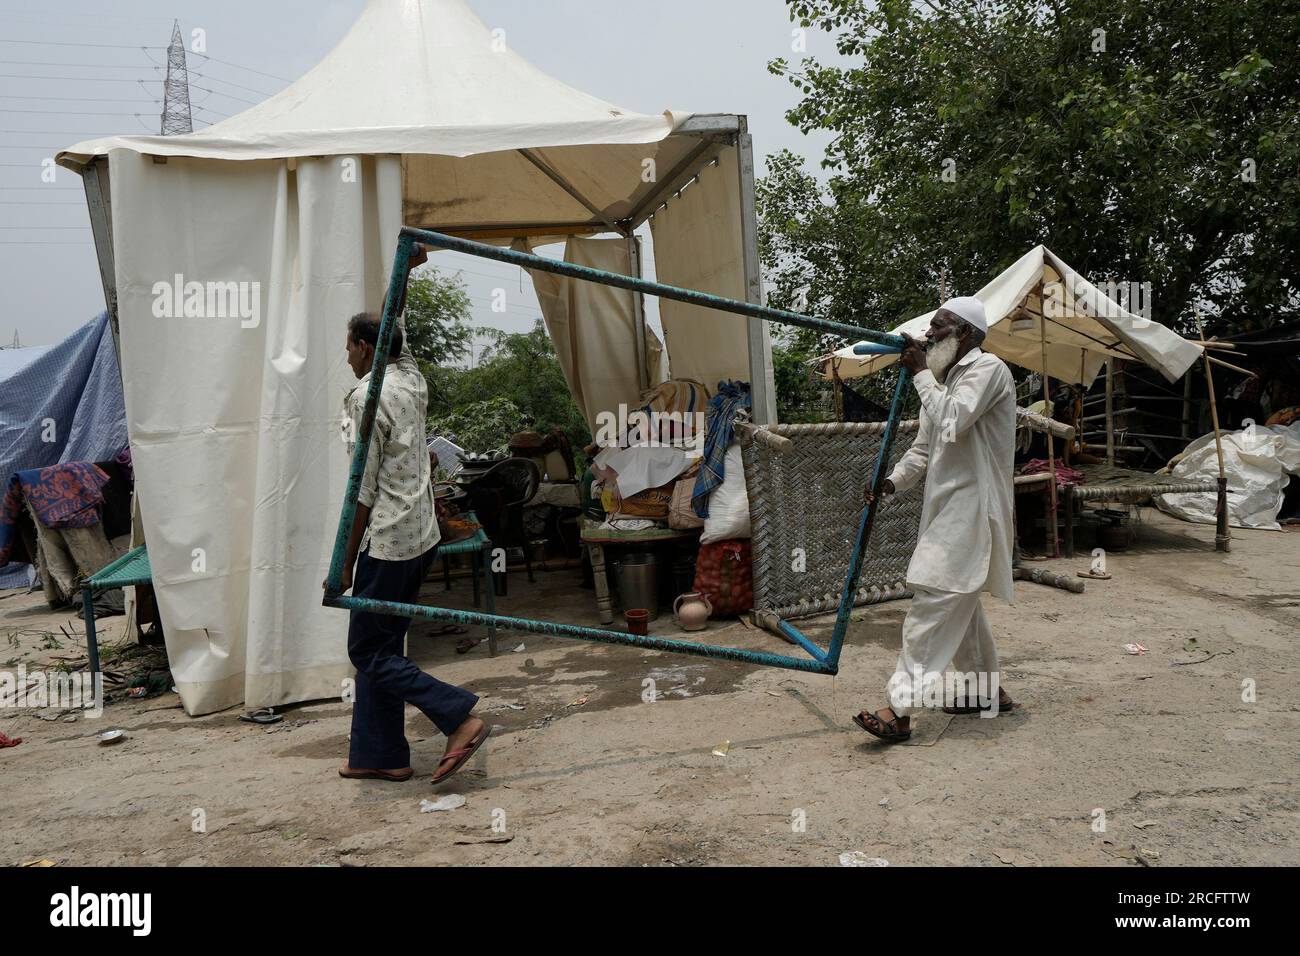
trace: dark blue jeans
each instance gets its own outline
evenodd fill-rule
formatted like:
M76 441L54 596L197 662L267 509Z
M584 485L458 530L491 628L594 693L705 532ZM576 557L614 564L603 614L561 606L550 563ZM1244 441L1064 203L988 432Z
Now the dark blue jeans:
M348 643L349 657L357 671L349 759L352 768L395 769L410 766L410 749L404 733L404 705L409 702L425 714L444 735L450 736L470 714L478 699L477 695L429 676L404 655L404 639L412 619L355 610L350 611ZM422 581L438 555L436 547L420 556L402 561L379 560L364 553L358 556L352 592L354 596L405 603L416 603Z

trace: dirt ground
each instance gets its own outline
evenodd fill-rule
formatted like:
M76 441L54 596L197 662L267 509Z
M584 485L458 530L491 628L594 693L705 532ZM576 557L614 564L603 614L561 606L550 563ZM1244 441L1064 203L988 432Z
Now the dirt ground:
M900 865L1154 865L1300 864L1300 694L1300 533L1234 531L1232 553L1214 553L1212 527L1188 525L1146 509L1138 547L1109 557L1110 581L1090 581L1081 596L1019 581L1015 606L984 596L1002 656L1003 682L1022 707L998 719L923 714L909 743L886 749L848 719L865 704L881 706L908 601L859 610L836 678L518 634L505 636L494 660L483 644L463 656L420 624L412 631L411 654L430 672L482 694L479 712L496 726L492 739L459 777L435 791L428 782L444 740L417 711L407 712L416 778L402 784L343 781L335 772L346 756L350 709L338 700L288 708L284 722L266 727L237 722L238 710L189 719L172 693L110 706L99 720L49 721L30 711L0 711L0 730L25 742L0 752L0 865L46 858L63 865L726 864L838 865L841 853L856 851ZM33 668L60 652L44 634L80 633L80 621L49 612L39 595L10 594L0 600L0 655ZM552 571L530 590L515 572L501 611L592 622L595 600L570 571ZM710 630L710 642L786 650L776 639L734 623ZM466 798L457 810L423 813L419 802L452 793ZM117 746L98 746L95 735L113 727L128 734ZM1072 574L1089 563L1081 557L1039 565ZM830 618L804 629L825 642ZM109 637L120 633L122 617L100 622ZM658 700L643 701L646 678L654 679ZM429 583L425 599L443 597L441 581ZM1150 649L1141 657L1124 652L1131 641ZM1255 701L1243 701L1245 681L1254 681ZM654 630L676 632L665 614ZM451 592L464 604L468 582Z

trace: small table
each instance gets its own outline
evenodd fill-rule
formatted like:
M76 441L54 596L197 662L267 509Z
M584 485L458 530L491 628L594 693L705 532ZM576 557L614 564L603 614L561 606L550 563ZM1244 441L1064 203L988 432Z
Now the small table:
M480 573L482 577L482 590L486 593L488 613L496 615L495 594L495 584L491 571L491 558L492 544L481 525L471 537L456 542L439 546L438 555L443 561L444 583L447 591L451 588L449 568L446 559L450 555L471 555L474 607L480 606ZM490 625L488 629L489 655L495 658L497 649L496 628ZM474 511L466 511L461 515L467 519L479 523Z
M691 540L698 537L702 529L681 530L658 527L637 531L621 531L604 527L602 522L583 517L580 540L587 549L592 567L599 619L602 624L611 624L614 618L606 574L605 546L644 544Z

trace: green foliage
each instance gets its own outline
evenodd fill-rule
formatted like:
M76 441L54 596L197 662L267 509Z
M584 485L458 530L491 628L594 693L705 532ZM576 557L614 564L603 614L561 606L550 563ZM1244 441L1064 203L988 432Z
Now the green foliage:
M408 347L430 383L431 394L446 383L440 366L451 365L463 361L470 354L473 332L468 320L470 312L470 300L460 275L444 276L434 267L427 266L409 279L403 323Z
M808 347L808 342L793 336L782 336L773 340L772 349L778 420L783 423L819 422L834 418L830 390L824 381L813 379L814 368L811 362L820 354Z
M938 304L940 269L947 267L949 294L970 294L1038 243L1046 244L1087 277L1152 283L1152 319L1186 331L1197 303L1229 329L1271 324L1300 313L1300 56L1300 11L1284 0L1186 4L1148 0L1007 1L996 4L962 0L932 6L896 0L788 0L793 20L834 33L845 65L773 61L768 69L789 79L803 97L787 118L803 131L824 130L835 134L824 161L824 185L787 152L772 157L759 193L765 273L775 285L771 303L791 306L802 293L815 315L885 329ZM802 334L794 337L807 352L819 352L837 343Z
M431 387L430 420L440 433L457 435L458 442L469 451L481 452L503 446L511 434L528 429L545 433L557 428L563 430L577 451L592 440L584 417L573 402L549 336L540 320L527 334L486 330L493 340L473 368L441 368L436 371L442 391L436 397ZM483 416L483 424L474 425L474 416Z
M497 396L464 405L434 421L433 428L441 434L456 436L456 442L468 450L477 453L504 451L511 436L520 430L520 422L523 416L519 408L508 398Z

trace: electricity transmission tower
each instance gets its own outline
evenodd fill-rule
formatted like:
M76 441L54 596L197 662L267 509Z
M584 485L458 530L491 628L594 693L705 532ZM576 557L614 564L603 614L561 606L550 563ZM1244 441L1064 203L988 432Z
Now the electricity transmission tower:
M188 71L184 44L178 22L174 20L174 29L168 49L168 59L161 122L161 135L175 135L193 132L191 107L189 94Z

